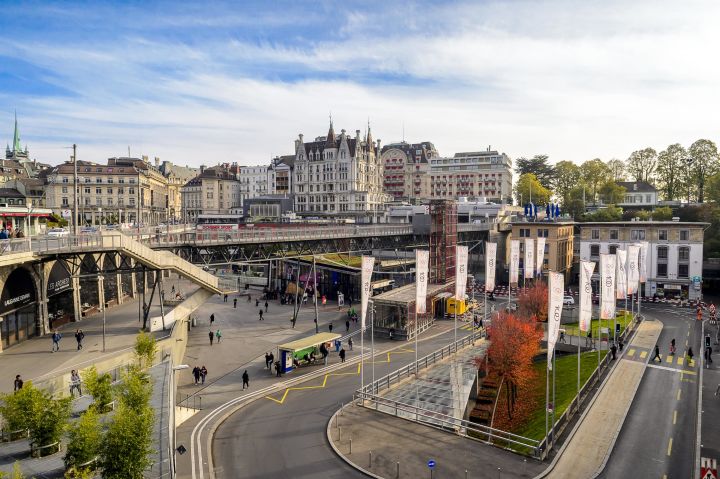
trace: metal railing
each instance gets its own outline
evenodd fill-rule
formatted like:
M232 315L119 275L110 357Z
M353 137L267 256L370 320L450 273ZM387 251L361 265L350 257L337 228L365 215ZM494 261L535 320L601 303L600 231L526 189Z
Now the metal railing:
M30 238L21 239L6 239L0 240L0 256L27 252L31 252L31 245Z

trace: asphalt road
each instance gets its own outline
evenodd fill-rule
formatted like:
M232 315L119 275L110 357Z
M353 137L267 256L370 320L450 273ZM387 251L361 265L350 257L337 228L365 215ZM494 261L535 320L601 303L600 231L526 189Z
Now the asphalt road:
M696 431L699 362L693 367L678 364L678 357L682 357L686 349L686 341L696 355L701 351L700 324L692 319L694 313L688 309L676 309L643 305L643 310L648 316L662 321L664 325L659 341L662 363L650 361L606 467L600 477L606 478L635 477L669 479L693 477ZM677 353L670 364L666 361L670 342L674 337L676 341ZM695 373L681 373L682 370Z
M258 399L231 416L218 428L213 440L213 461L217 478L240 478L273 479L282 477L303 478L360 478L366 476L353 469L335 455L328 443L326 432L328 420L341 405L350 401L353 393L360 385L357 364L336 372L347 374L328 377L326 387L290 391L282 404L265 398ZM375 363L376 379L413 361L415 357L414 352L390 354L390 362ZM419 358L446 345L453 337L453 330L446 333L419 343ZM324 378L319 378L300 385L304 387L321 385ZM370 363L366 360L365 381L370 382ZM405 349L414 351L414 343L410 342L403 345ZM388 355L384 354L375 361L386 361ZM458 337L463 337L468 332L459 330ZM282 393L274 396L280 399Z

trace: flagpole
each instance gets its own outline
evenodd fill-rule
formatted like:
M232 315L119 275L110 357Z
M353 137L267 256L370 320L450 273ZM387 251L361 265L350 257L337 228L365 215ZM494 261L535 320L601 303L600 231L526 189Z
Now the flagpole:
M552 443L554 446L554 441L555 437L554 436L555 417L556 403L555 405L556 397L556 381L555 377L556 367L556 352L554 348L553 353L553 368L552 372L553 378L553 396L552 403L553 401L552 418L552 422L553 432Z
M546 449L546 457L549 452L550 448L550 443L548 434L549 432L548 423L549 417L548 413L549 399L549 370L546 363L546 380L545 415L545 427ZM548 333L549 335L549 328Z
M375 360L374 337L374 316L375 314L374 301L370 301L371 315L371 352L372 374L372 383L374 389L375 381ZM373 395L375 392L373 388Z

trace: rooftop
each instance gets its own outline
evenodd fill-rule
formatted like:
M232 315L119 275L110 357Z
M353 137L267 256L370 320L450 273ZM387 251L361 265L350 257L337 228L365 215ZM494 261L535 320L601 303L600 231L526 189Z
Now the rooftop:
M375 302L407 304L415 301L416 296L415 295L416 291L414 282L373 297L371 299ZM443 289L447 287L449 283L443 284L428 284L427 291L427 296L432 297Z
M589 222L577 223L580 227L593 226L621 226L625 227L652 226L670 226L677 225L688 226L703 227L710 226L710 223L702 222L692 222L670 221L661 221L650 220L646 221L626 221L604 222Z

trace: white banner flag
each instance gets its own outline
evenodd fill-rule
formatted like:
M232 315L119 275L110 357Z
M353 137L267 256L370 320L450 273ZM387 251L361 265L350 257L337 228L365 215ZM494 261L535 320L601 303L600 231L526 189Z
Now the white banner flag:
M495 287L496 256L497 250L497 243L490 243L486 242L486 250L485 273L485 291L490 292L494 291Z
M464 301L466 292L467 281L468 273L467 275L468 265L468 246L456 246L456 273L455 296L456 301Z
M429 256L429 251L425 250L415 250L416 258L416 301L415 310L416 314L426 313L426 300L428 280Z
M638 265L640 245L638 244L628 246L627 269L627 292L632 295L636 293L638 288L639 274L639 270Z
M368 303L370 297L372 293L371 290L371 280L374 263L374 257L366 256L362 256L361 261L361 329L365 328Z
M588 332L590 329L592 314L592 275L595 269L595 263L588 261L580 261L580 282L579 293L580 297L579 322L580 331L584 332Z
M616 252L616 267L617 271L616 276L616 299L625 299L627 292L627 273L626 269L627 261L627 251L618 249Z
M601 297L601 302L600 319L612 319L615 317L616 297L615 283L616 267L616 255L602 254L600 256Z
M548 369L552 370L552 357L560 328L563 305L564 287L564 278L562 273L549 271L548 276L549 284L548 293L549 297L548 314L547 347L547 353Z
M526 238L525 243L525 250L524 273L523 278L533 278L535 270L534 251L534 240L531 238Z
M641 283L645 283L647 279L647 254L649 246L649 242L642 242L639 255L639 280Z
M543 266L544 262L544 253L546 241L546 237L541 237L537 239L536 265L537 263L536 272L536 276L542 275Z
M520 241L518 240L511 240L510 257L510 285L515 284L516 286L518 282L519 270L519 259L520 253L519 249Z

